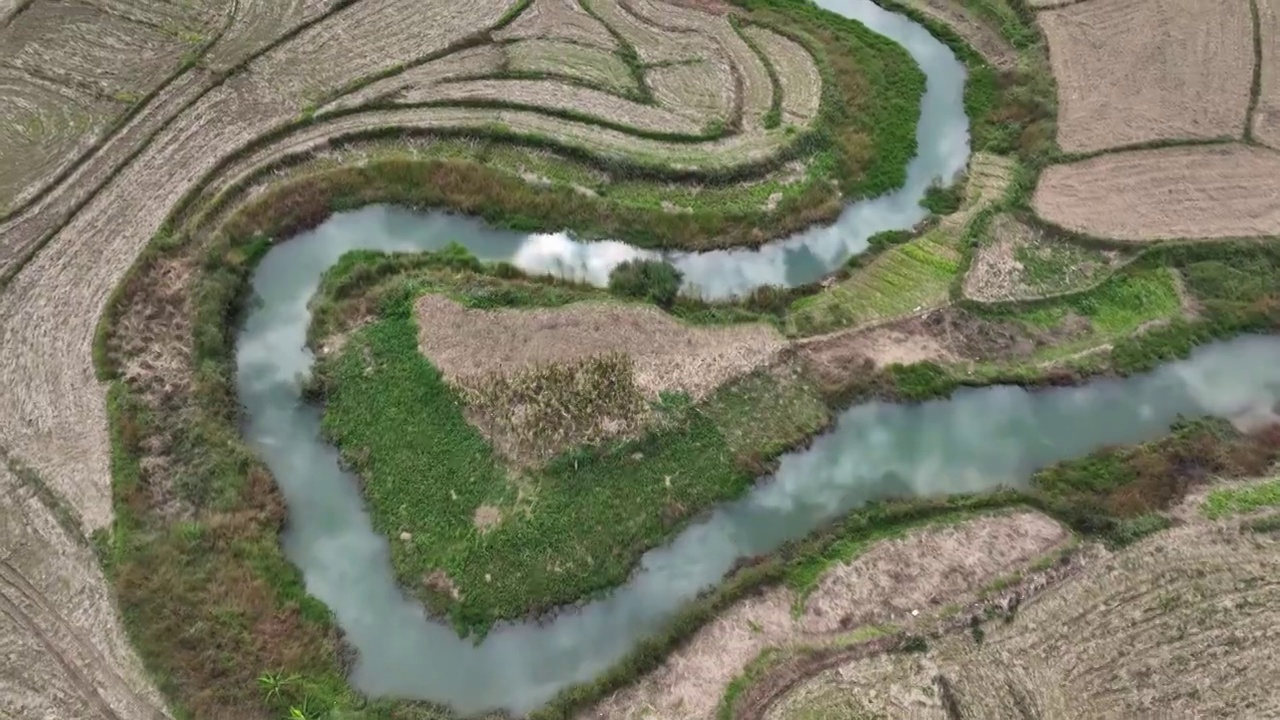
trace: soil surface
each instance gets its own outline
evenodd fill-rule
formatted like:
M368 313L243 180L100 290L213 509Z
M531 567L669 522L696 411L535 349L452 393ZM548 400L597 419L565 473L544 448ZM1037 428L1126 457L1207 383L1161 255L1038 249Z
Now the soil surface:
M982 517L958 524L918 530L901 539L882 541L851 562L834 565L807 600L804 613L797 619L792 613L797 597L787 588L774 588L738 602L692 636L656 670L581 715L578 720L711 720L729 683L764 649L806 641L819 642L836 631L866 625L891 623L905 627L950 603L961 603L975 596L982 587L1061 547L1071 535L1057 523L1035 512Z
M687 326L655 307L609 303L578 303L557 309L472 310L439 295L424 295L417 303L421 351L453 382L494 373L516 373L540 364L569 362L618 351L633 357L637 384L655 397L662 391L682 390L697 400L729 380L771 363L786 344L778 331L763 325L743 325L720 328Z
M1032 202L1037 212L1046 220L1075 231L1105 238L1135 241L1166 239L1220 238L1274 235L1280 231L1280 153L1233 143L1113 153L1075 163L1048 167L1042 174Z
M1065 152L1086 152L1157 140L1239 137L1245 126L1250 98L1254 61L1252 20L1249 0L1128 0L1124 2L1082 2L1038 13L1037 18L1048 39L1051 64L1059 88L1058 142Z

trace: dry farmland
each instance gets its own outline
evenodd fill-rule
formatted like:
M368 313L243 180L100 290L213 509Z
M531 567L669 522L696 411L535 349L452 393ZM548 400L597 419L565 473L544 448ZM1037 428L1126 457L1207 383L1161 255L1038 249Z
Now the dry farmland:
M1046 220L1069 229L1098 237L1139 242L1160 239L1218 238L1274 235L1280 232L1280 156L1272 150L1229 144L1123 152L1105 155L1072 164L1052 166L1043 173L1033 199L1035 210Z
M1166 714L1175 717L1271 717L1280 710L1271 682L1280 665L1280 646L1275 629L1278 559L1276 538L1227 525L1195 521L1121 552L1089 563L1083 571L1021 604L1011 622L985 622L980 643L967 631L933 641L925 654L879 654L828 670L802 684L762 716L774 720L837 716L822 714L843 711L842 717L995 718L1050 717L1132 718Z
M1257 4L1259 25L1257 37L1261 44L1259 57L1261 61L1259 94L1252 122L1253 135L1258 141L1280 151L1280 5L1274 0L1256 0Z
M1254 62L1252 21L1248 0L1228 0L1203 7L1188 0L1134 0L1123 2L1083 2L1040 12L1037 17L1048 39L1052 68L1059 85L1059 143L1066 152L1087 152L1158 140L1239 137L1246 124Z
M984 586L1062 547L1070 534L1052 520L1034 513L1018 513L970 520L954 526L919 530L901 539L879 542L849 561L833 564L805 599L786 587L774 588L733 605L696 633L658 668L632 686L581 714L577 720L714 720L718 705L728 686L763 650L794 645L837 641L851 629L893 625L908 626L917 618L923 620L942 609L945 603L966 602ZM793 611L799 602L803 609L797 616Z

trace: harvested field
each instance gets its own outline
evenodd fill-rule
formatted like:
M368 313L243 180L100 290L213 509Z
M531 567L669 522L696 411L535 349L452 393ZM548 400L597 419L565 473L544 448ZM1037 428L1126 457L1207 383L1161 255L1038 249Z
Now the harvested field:
M648 133L668 133L688 135L699 135L706 124L706 116L699 118L693 113L679 113L659 107L637 103L606 92L563 82L539 80L507 80L493 79L445 82L436 86L431 93L436 99L459 102L473 101L514 103L530 107L576 113Z
M1274 536L1242 530L1232 524L1197 522L1178 527L1087 565L1081 573L1022 603L1011 623L985 623L985 641L979 644L965 632L934 640L924 655L887 654L849 663L816 676L767 713L768 718L800 718L813 708L856 699L861 713L926 718L978 717L982 718L1055 717L1126 718L1152 716L1153 712L1172 717L1271 717L1280 713L1280 700L1272 682L1280 666L1280 636L1276 630L1280 563L1280 541ZM922 693L920 687L945 688L944 692Z
M420 331L420 349L450 381L465 385L468 379L495 372L507 374L549 363L566 363L620 351L634 359L636 384L652 398L666 390L682 390L697 399L729 380L769 363L785 345L779 333L764 325L705 328L686 326L655 307L622 305L613 303L578 303L557 309L471 310L439 295L427 294L416 303Z
M1197 147L1181 147L1110 154L1071 164L1051 166L1041 176L1032 201L1037 214L1055 224L1085 234L1118 240L1143 241L1178 238L1221 238L1280 234L1280 153L1242 145L1213 145Z
M0 67L0 90L5 100L0 109L0 198L0 209L20 204L51 181L99 138L111 124L112 119L124 111L124 105L108 98L95 97L74 87L43 80L21 71Z
M547 73L566 76L608 88L620 93L637 92L635 80L626 64L615 54L604 50L567 41L534 39L505 45L511 71Z
M495 24L515 0L483 0L456 6L447 4L424 4L415 0L369 0L347 6L326 20L303 31L288 42L250 64L248 73L271 87L284 100L298 102L297 112L308 106L317 105L332 94L380 71L409 63L445 49L481 29Z
M499 41L518 39L558 39L613 51L617 44L616 39L609 33L608 28L585 11L577 0L534 0L531 6L508 26L494 33L494 38Z
M915 620L914 609L922 620L948 603L963 602L984 586L1059 548L1070 536L1061 526L1040 514L1027 512L978 518L955 525L919 530L902 539L880 541L851 561L833 565L809 597L799 620L792 614L798 596L785 586L739 601L693 635L656 670L577 717L584 720L711 720L729 683L766 648L834 638L839 631L892 623L909 627Z
M1058 142L1066 152L1087 152L1158 140L1239 137L1246 124L1254 64L1252 19L1248 0L1228 0L1213 4L1211 13L1193 0L1134 0L1130 2L1083 2L1037 14L1049 42L1051 66L1059 87Z
M822 82L816 62L806 49L794 41L762 27L748 26L744 31L761 49L773 64L782 88L782 122L805 125L816 117L821 99Z
M177 68L184 53L192 49L203 36L197 31L182 30L169 33L89 6L63 2L38 2L0 32L0 54L11 67L92 93L110 97L123 93L145 94Z
M502 49L494 45L484 45L478 47L465 49L442 58L407 69L403 72L365 86L349 94L341 95L329 104L324 106L324 110L355 108L375 103L394 103L413 104L439 99L439 84L452 79L466 76L490 74L499 71L506 59Z
M624 6L638 17L655 26L678 29L712 40L718 52L705 57L720 72L727 68L730 74L725 88L731 92L732 103L738 103L732 109L732 115L741 115L746 129L759 130L772 103L773 87L764 62L722 15L709 13L668 3L656 3L649 0L627 0ZM807 82L809 78L799 77L796 82ZM817 77L816 65L813 69L813 78ZM655 93L660 83L655 79Z
M1048 238L1042 230L1031 227L1009 214L1001 214L992 220L988 230L988 238L977 249L965 278L963 289L966 297L985 302L1028 299L1081 290L1102 280L1124 260L1120 253L1085 247L1062 238Z
M228 27L208 51L203 59L203 64L211 70L222 71L230 69L253 53L291 31L298 26L323 14L334 4L332 0L239 0L235 5L235 13Z
M1255 140L1280 151L1280 4L1275 0L1255 0L1258 12L1258 39L1260 43L1260 84L1257 102L1251 122Z
M645 77L659 105L670 108L673 114L679 114L686 123L691 123L701 128L713 122L729 122L735 101L732 74L727 66L701 61L692 63L669 65L648 70ZM761 127L758 119L754 126Z
M0 117L0 214L24 202L40 191L97 141L126 110L167 78L212 27L172 25L172 33L85 5L57 2L43 2L32 6L0 30L0 89L5 100ZM186 17L193 24L202 17ZM5 234L5 245L15 243Z
M0 637L4 638L4 651L0 656L0 716L8 718L102 718L106 720L161 720L163 707L121 629L111 596L97 561L82 537L68 534L54 512L42 502L32 484L11 472L0 456Z

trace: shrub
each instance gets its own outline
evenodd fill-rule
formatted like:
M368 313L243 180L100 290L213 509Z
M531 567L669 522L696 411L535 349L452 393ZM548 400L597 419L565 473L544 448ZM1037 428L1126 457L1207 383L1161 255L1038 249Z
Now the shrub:
M672 306L678 294L684 275L669 262L654 260L629 260L620 264L611 272L609 280L609 291L622 297L648 300L660 306L668 308Z

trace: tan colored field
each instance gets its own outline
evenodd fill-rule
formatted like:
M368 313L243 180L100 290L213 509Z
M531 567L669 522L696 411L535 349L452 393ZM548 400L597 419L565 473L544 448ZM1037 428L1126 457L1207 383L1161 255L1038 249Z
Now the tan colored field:
M588 14L576 0L535 0L530 8L507 27L493 34L496 40L536 38L564 40L608 50L614 49L618 43L606 27Z
M1040 514L1027 512L974 519L958 524L913 532L904 538L879 542L851 561L833 566L807 600L804 612L797 619L791 611L798 598L787 588L774 588L738 602L692 636L655 671L578 716L578 720L711 720L729 683L765 648L839 640L841 630L891 624L906 627L941 610L944 605L971 599L980 588L1061 547L1070 536L1061 526Z
M1261 68L1259 94L1252 121L1253 134L1256 140L1280 151L1280 7L1275 0L1255 0L1258 12Z
M560 40L532 39L504 46L512 70L564 75L606 87L620 93L631 92L638 90L630 70L616 54L600 49Z
M785 37L759 26L748 26L745 31L769 58L775 69L782 87L782 99L783 121L799 125L808 124L817 114L821 100L822 84L818 69L813 58L804 47Z
M1106 718L1166 717L1260 718L1280 715L1280 696L1274 692L1274 679L1280 668L1280 638L1276 631L1280 599L1280 539L1239 529L1235 523L1192 522L1088 565L1083 572L1022 603L1012 622L986 622L981 645L965 632L932 641L926 654L883 654L828 670L801 686L763 716L772 720L830 717L831 708L842 708L846 717L978 718L1073 717Z
M129 107L161 83L179 66L183 56L213 34L220 19L222 3L211 3L206 10L181 13L138 12L164 9L157 5L106 4L101 10L90 5L52 1L33 4L0 27L0 88L5 102L0 103L0 216L42 192L110 129ZM147 23L164 21L169 32Z
M0 717L23 720L27 718L129 720L158 720L165 717L163 707L124 636L105 581L94 556L81 536L69 534L37 495L36 490L10 471L0 456L0 637L4 638L0 661Z
M785 344L779 333L763 324L712 328L686 326L655 307L605 303L576 303L562 308L497 310L471 310L439 295L426 295L417 302L420 333L420 349L451 381L462 382L491 372L514 373L541 364L570 362L607 353L622 352L634 358L637 385L654 397L662 390L683 390L697 399L732 378L769 364Z
M1246 125L1254 60L1252 18L1248 0L1226 0L1206 6L1192 0L1133 0L1125 2L1082 2L1040 12L1037 17L1048 39L1052 69L1059 86L1058 142L1066 152L1086 152L1158 140L1239 137Z
M1230 144L1137 151L1110 154L1071 164L1051 166L1041 176L1032 201L1036 212L1047 221L1082 233L1119 240L1144 241L1171 238L1221 238L1280 234L1280 154L1259 148Z

